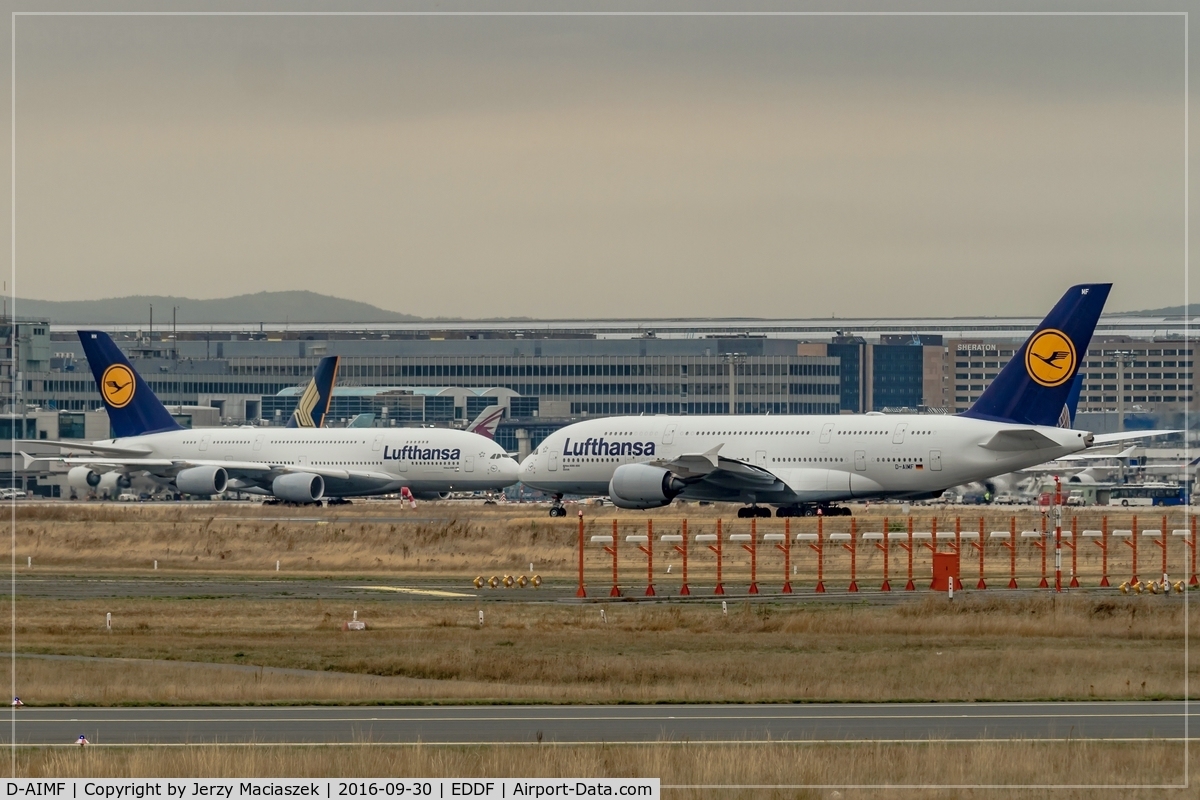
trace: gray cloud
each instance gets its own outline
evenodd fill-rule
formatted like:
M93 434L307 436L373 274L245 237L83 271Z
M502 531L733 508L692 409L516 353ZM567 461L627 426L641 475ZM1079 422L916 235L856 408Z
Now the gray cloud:
M1036 313L1071 280L1114 279L1113 308L1179 303L1183 258L1182 21L1171 17L934 18L24 18L18 22L18 294L55 300L154 292L209 297L273 288L310 288L418 314L475 316Z

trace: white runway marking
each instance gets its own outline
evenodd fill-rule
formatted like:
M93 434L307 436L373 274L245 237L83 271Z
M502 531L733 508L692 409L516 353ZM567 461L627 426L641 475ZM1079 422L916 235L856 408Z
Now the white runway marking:
M477 597L477 595L468 593L455 592L444 590L420 589L405 587L381 586L351 586L343 588L358 590L379 591L391 592L412 595L440 597L455 597L468 598Z

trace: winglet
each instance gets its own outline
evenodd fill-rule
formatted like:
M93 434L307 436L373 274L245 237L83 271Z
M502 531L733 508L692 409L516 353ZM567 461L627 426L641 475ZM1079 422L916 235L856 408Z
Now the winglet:
M23 460L23 470L28 471L33 463L39 459L32 456L24 451L19 451L20 454Z
M719 467L719 453L723 446L723 442L706 451L701 455L712 464L713 468Z

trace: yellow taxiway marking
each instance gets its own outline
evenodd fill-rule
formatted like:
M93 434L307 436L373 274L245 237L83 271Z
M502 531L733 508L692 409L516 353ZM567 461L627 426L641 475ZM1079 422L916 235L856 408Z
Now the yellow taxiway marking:
M420 589L404 587L384 586L354 586L346 588L352 589L382 591L413 595L440 597L475 597L478 595L444 590Z

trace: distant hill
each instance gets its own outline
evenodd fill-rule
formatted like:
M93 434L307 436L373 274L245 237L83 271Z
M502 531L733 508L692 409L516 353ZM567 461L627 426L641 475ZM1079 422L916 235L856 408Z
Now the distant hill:
M179 307L175 317L180 324L265 323L354 323L415 321L422 318L377 308L369 304L305 291L278 291L207 300L160 296L134 296L83 301L54 301L17 299L15 311L18 317L49 319L52 323L74 325L97 324L113 325L128 324L148 324L151 304L154 308L154 324L165 328L171 324L173 307Z
M1181 305L1179 306L1167 307L1155 309L1130 311L1124 313L1136 316L1182 316L1185 312L1185 307ZM1187 308L1187 315L1190 316L1200 315L1200 304L1190 304Z

